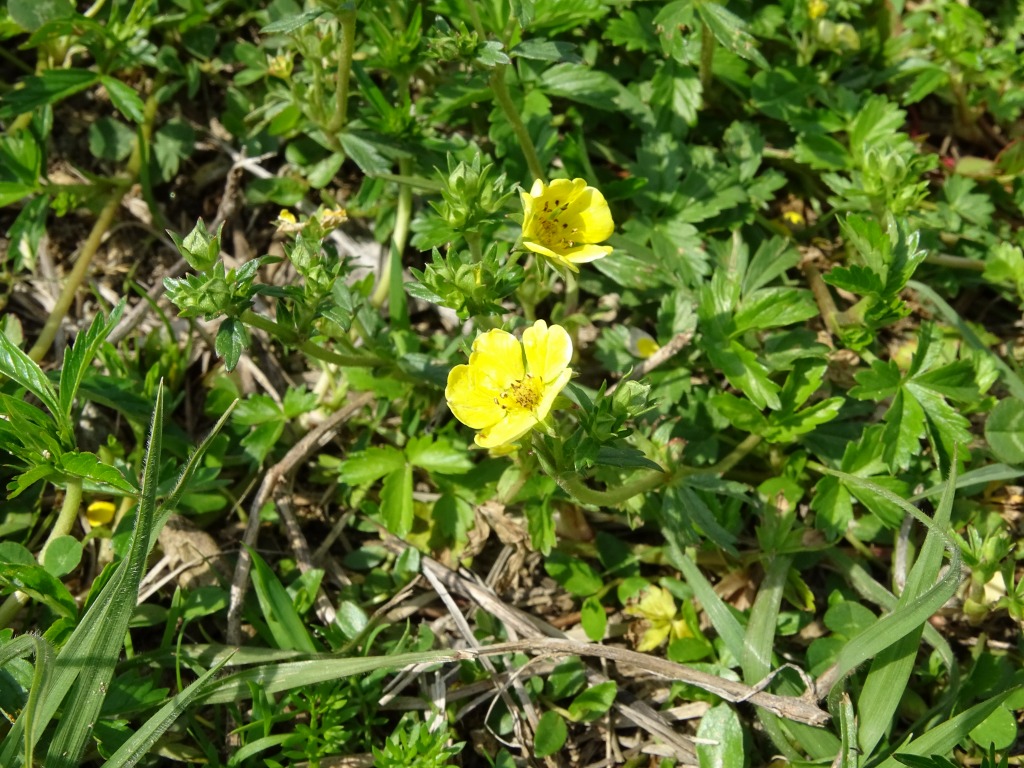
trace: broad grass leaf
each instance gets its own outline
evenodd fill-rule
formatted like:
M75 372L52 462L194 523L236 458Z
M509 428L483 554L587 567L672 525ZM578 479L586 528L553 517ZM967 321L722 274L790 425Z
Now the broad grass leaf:
M265 620L277 647L309 653L315 653L319 650L311 638L303 620L298 614L287 592L275 574L263 558L257 553L250 549L253 567L252 574L253 586Z
M947 753L967 738L970 732L982 723L1014 693L1020 689L1014 688L1000 693L941 723L899 748L899 753L923 756ZM896 756L891 756L874 768L900 768L900 763Z
M730 705L722 703L705 712L697 731L697 736L700 740L697 745L697 753L700 768L739 768L746 764L743 728L735 712Z

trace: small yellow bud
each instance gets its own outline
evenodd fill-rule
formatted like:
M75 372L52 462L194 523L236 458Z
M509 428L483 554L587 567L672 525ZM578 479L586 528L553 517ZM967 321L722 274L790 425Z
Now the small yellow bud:
M336 209L326 209L318 214L321 226L325 233L335 230L348 220L346 209L338 208Z
M305 224L298 221L295 215L286 209L282 209L278 215L274 222L277 227L277 232L285 234L299 232L304 228Z
M806 219L801 212L794 210L787 210L782 213L782 219L791 227L799 228L806 225Z
M828 9L828 3L824 0L808 0L808 14L811 20L815 20L824 16Z
M111 522L116 511L115 505L108 501L94 501L88 505L86 512L86 517L89 523L93 527L97 527L105 525Z

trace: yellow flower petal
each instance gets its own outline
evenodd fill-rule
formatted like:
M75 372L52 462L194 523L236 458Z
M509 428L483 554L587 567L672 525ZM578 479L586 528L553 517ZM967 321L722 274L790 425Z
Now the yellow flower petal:
M556 325L549 328L544 320L537 320L535 324L524 331L522 341L528 369L531 375L538 377L545 383L549 383L559 376L569 365L572 355L572 341L565 329Z
M108 524L113 518L116 511L115 505L108 501L94 501L87 506L86 513L86 517L91 527L96 527Z
M475 441L478 446L485 448L493 448L514 442L530 431L537 423L537 418L532 412L523 410L507 416L501 421L488 428L481 430L476 436Z
M478 336L473 345L469 365L479 370L481 380L488 379L496 390L507 389L513 381L522 379L525 375L521 344L512 334L502 330L495 329Z
M489 379L482 378L476 370L468 365L459 365L450 371L445 392L445 396L453 413L460 421L474 429L482 429L492 426L504 417L504 411L495 400L501 392L492 387Z

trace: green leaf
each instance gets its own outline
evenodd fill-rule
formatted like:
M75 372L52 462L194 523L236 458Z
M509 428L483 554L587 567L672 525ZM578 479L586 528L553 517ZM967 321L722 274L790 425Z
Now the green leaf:
M757 48L757 41L749 32L745 21L718 3L711 1L707 2L695 2L694 6L699 16L722 45L733 53L752 62L760 68L765 70L769 69L768 63Z
M137 495L139 491L118 469L102 462L96 454L72 452L61 456L59 462L60 467L69 475L86 479L104 486L108 486L129 495Z
M384 524L388 531L397 536L404 537L411 531L414 514L413 499L412 495L413 487L412 466L404 465L386 476L381 492L381 513Z
M252 582L265 620L277 647L286 650L293 650L309 653L315 653L319 650L311 638L304 622L297 612L287 592L271 568L259 554L250 549L253 567L252 574Z
M230 372L236 367L243 352L248 348L250 340L244 324L235 318L228 317L223 320L219 326L215 340L215 352L224 359L226 370Z
M581 597L592 595L600 590L603 585L603 581L599 574L586 562L556 550L547 557L544 563L545 571L557 582L571 594Z
M875 768L899 768L898 757L904 755L927 755L947 753L964 740L972 730L986 720L989 715L1002 705L1009 696L1021 688L1017 687L998 694L938 724L900 748L901 755L891 757L879 764Z
M970 737L973 742L983 748L988 748L991 744L995 749L1002 750L1011 747L1017 739L1018 729L1016 718L1013 712L1004 707L998 707L985 720L970 731Z
M1015 398L1008 398L999 402L988 416L984 430L986 439L996 458L1008 464L1024 464L1024 402Z
M588 638L593 642L599 642L603 639L607 626L607 615L599 599L595 596L590 596L585 599L581 607L580 622Z
M88 129L90 151L96 158L112 162L120 162L126 160L131 153L134 146L136 136L135 132L119 120L108 117L104 117L92 122Z
M39 190L38 184L28 184L17 182L0 181L0 207L5 207L19 201L28 196L33 194Z
M697 731L697 754L700 768L736 768L746 764L746 757L743 744L743 730L738 717L730 705L724 703L713 707L704 714Z
M74 16L76 12L74 4L68 0L8 0L7 8L12 20L27 31L34 32L49 22Z
M61 581L47 571L44 567L34 562L28 565L9 563L0 563L0 584L25 593L35 600L44 604L61 616L74 620L78 615L78 606L71 594Z
M617 692L617 684L611 679L584 690L571 702L568 708L569 715L574 722L591 722L606 714L614 703Z
M99 80L99 75L88 70L78 69L48 69L41 75L22 78L23 87L17 90L9 91L0 99L0 119L7 120L46 105L55 103L96 84Z
M852 158L844 145L829 136L813 133L800 136L794 149L794 159L808 165L815 170L845 170L852 164Z
M145 105L135 90L116 78L107 76L101 76L100 81L107 90L113 104L126 118L138 124L143 123L145 118L144 113Z
M6 334L0 332L0 373L24 387L43 403L55 420L62 437L70 442L72 429L69 421L62 416L63 412L53 386L38 364L7 338Z
M642 451L627 445L605 445L598 449L595 461L596 465L630 468L642 468L663 471L662 467L645 456Z
M475 466L466 451L457 448L444 438L433 439L429 434L410 438L405 450L408 461L414 465L438 474L464 474Z
M126 557L113 567L109 577L56 658L51 684L42 698L32 732L37 738L63 703L64 712L51 739L45 762L50 768L76 768L91 733L90 724L96 721L115 665L120 657L129 623L137 602L139 584L143 575L151 541L155 541L156 532L154 525L163 422L163 386L157 389L143 472L141 496ZM16 747L25 724L20 717L0 751L0 764L13 766Z
M367 484L396 471L405 465L406 459L404 452L389 446L382 447L372 446L363 451L355 453L342 463L339 474L341 481L351 485L362 485Z
M870 369L858 371L854 377L858 385L848 390L851 396L861 400L873 400L878 401L895 395L902 382L902 375L898 366L894 361L876 360L872 360Z
M260 32L267 35L282 34L288 34L296 31L326 14L327 10L312 10L286 16L270 23L261 28Z
M167 702L127 739L104 764L104 768L130 768L147 756L151 748L159 739L192 704L210 689L216 675L229 659L231 655L227 655L202 674L197 679Z
M49 541L43 552L42 565L52 576L59 578L71 573L78 565L81 560L83 550L81 542L71 535L63 535Z
M536 728L534 742L535 755L539 758L547 758L557 753L565 744L568 733L567 726L562 716L557 712L548 710L539 718Z
M617 110L615 100L622 88L618 81L605 71L591 69L582 64L562 63L549 68L542 74L539 85L545 94L575 101L603 110Z
M711 343L704 344L704 349L713 365L725 375L731 384L741 390L758 409L770 408L778 409L782 406L778 395L780 387L768 378L768 369L757 359L756 355L734 339L724 347Z
M818 315L819 311L810 291L786 287L776 287L757 290L744 297L737 309L734 320L736 334L744 333L748 330L758 330L785 326L800 322Z
M60 375L59 400L62 417L70 423L72 419L72 407L79 388L89 368L93 364L103 343L121 319L127 301L123 298L112 310L107 318L97 315L86 331L79 333L70 349L65 349Z
M529 39L515 46L509 51L510 56L543 61L582 63L582 59L576 52L577 45L568 42L542 39Z

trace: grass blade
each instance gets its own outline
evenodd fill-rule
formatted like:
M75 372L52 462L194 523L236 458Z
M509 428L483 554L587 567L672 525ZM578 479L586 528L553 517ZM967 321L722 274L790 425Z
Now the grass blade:
M929 540L936 541L950 553L951 561L945 575L919 594L910 596L891 612L851 639L839 653L835 664L818 679L818 695L834 689L836 684L855 668L923 625L955 592L960 580L961 560L960 550L944 530L910 503L890 491L866 480L834 470L821 468L848 483L860 486L887 499L901 508L928 528ZM952 472L935 518L948 520L955 490L955 477ZM926 558L923 552L920 562Z
M227 660L226 658L206 672L170 700L127 740L110 758L104 765L104 768L129 768L142 759L157 740L193 702L205 692L214 675L218 672Z
M319 650L314 643L307 630L303 621L296 611L288 593L264 559L251 549L249 549L253 564L252 579L254 588L265 619L275 642L279 648L314 654Z
M1018 691L1021 687L1016 687L1000 693L987 700L976 705L930 730L898 749L898 753L922 756L947 753L967 737L970 732L981 723L1012 694ZM871 766L873 768L902 768L900 763L892 755L882 762Z

